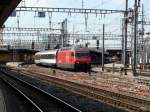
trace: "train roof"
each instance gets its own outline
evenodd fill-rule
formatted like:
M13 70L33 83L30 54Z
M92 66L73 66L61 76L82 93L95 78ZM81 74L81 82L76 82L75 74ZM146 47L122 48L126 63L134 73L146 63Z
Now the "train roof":
M67 50L90 50L88 48L84 48L76 47L63 47L65 48L61 48L60 51Z
M56 54L58 50L59 49L54 49L56 50L48 50L35 53L35 55L36 55L49 54Z

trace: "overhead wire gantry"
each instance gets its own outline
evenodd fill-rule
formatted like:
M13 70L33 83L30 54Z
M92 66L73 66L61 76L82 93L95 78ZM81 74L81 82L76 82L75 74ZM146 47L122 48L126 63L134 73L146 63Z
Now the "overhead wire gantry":
M46 12L56 12L60 13L58 12L63 13L61 12L66 13L81 13L96 14L105 14L120 13L124 13L127 11L121 10L114 10L100 9L89 9L75 8L55 8L41 7L18 7L14 10L16 11L20 11L18 12L23 11L34 11L34 12L38 11L41 12L39 11ZM132 10L129 11L132 12Z

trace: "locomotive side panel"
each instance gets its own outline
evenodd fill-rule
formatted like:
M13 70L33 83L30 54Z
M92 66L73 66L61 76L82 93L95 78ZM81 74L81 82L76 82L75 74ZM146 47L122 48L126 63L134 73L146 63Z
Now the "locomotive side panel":
M59 51L57 55L57 67L61 68L70 69L74 69L75 62L74 61L74 55L71 54L74 52L67 50L69 51Z

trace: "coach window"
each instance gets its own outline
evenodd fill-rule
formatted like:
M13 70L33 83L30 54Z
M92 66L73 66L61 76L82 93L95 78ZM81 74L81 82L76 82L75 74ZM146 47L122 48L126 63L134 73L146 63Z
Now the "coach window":
M36 55L35 59L36 58L38 61L40 59L40 55Z
M37 55L37 59L40 59L42 57L39 55Z
M46 58L47 59L49 59L49 55L47 53Z
M51 54L51 59L54 59L55 57L55 55L53 54Z
M49 59L49 54L45 55L47 56L46 59Z
M40 57L41 60L43 57L43 55L38 56Z
M45 54L45 59L49 59L49 54L47 54L46 56Z
M51 55L49 53L47 56L47 59L51 59Z
M51 59L55 58L54 57L53 53L51 56Z
M48 58L51 59L51 54L48 54Z
M46 59L46 55L41 55L42 60L43 59Z

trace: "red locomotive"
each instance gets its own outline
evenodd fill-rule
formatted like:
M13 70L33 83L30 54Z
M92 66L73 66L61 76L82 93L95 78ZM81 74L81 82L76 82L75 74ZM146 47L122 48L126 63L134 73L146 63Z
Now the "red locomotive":
M88 49L74 48L63 48L59 50L57 54L57 60L56 58L57 62L56 63L57 67L61 68L70 69L78 70L80 69L85 70L89 70L90 68L91 60L90 53Z

